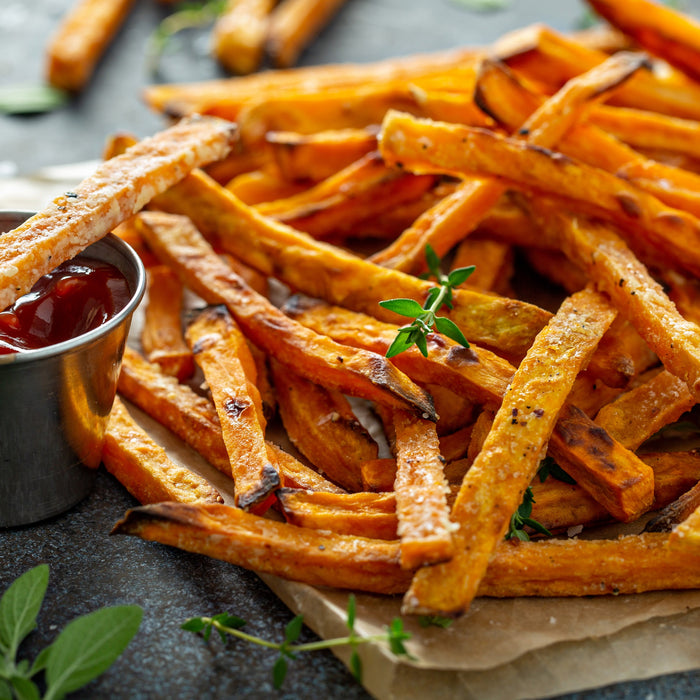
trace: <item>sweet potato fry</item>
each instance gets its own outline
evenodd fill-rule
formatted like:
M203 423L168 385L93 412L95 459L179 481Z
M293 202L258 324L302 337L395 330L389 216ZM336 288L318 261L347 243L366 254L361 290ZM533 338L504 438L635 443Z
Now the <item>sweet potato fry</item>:
M592 8L612 25L630 37L643 48L658 56L696 80L700 80L700 24L692 18L660 3L646 0L588 0Z
M672 531L669 536L669 546L674 549L679 549L683 547L691 546L693 548L692 557L700 550L700 505L698 505L693 512ZM694 500L697 504L697 493L693 493Z
M294 196L307 189L306 185L296 183L282 178L275 172L268 170L253 170L236 176L226 184L226 188L245 203L252 206L263 203Z
M77 92L81 90L89 80L101 56L131 10L134 0L78 0L61 22L47 49L47 78L49 83L56 88Z
M235 125L212 119L194 118L182 122L136 145L124 154L103 163L72 192L57 197L49 207L31 217L19 227L3 235L0 253L0 310L4 309L17 298L28 291L39 278L62 262L70 258L141 209L152 197L180 180L193 168L223 157L228 153L235 136Z
M447 484L443 471L443 459L440 454L438 438L434 424L416 417L405 411L393 411L393 422L396 439L396 478L394 484L398 525L397 529L401 542L400 566L407 570L450 559L454 552L452 530L446 498Z
M183 84L166 84L151 86L144 91L145 102L153 109L175 118L195 113L216 114L231 121L236 121L242 108L252 102L285 92L313 92L322 93L331 88L363 86L373 82L405 81L415 83L434 75L456 75L468 85L468 77L473 75L474 62L482 51L469 48L401 58L395 58L364 64L341 64L307 67L289 71L267 71L244 77Z
M318 238L336 237L353 233L358 222L377 215L398 205L418 198L434 184L434 176L414 176L387 168L374 151L318 184L289 198L259 204L256 208L260 213L274 218Z
M536 206L560 234L563 249L568 256L586 269L589 275L599 288L605 291L671 373L683 379L696 399L700 396L700 336L697 325L684 319L662 289L653 279L646 268L635 257L623 240L610 228L599 223L560 214L553 205L538 202Z
M319 471L332 481L353 492L362 490L360 463L377 458L378 446L357 419L345 397L337 391L328 390L298 376L288 368L272 362L273 381L277 392L280 415L287 434L294 445Z
M305 48L341 8L346 0L283 0L274 10L271 15L267 37L267 49L275 66L282 68L290 67L295 64L299 56Z
M511 296L511 289L510 284L513 273L513 251L512 247L500 241L470 236L462 241L457 247L451 265L452 269L475 265L475 269L468 279L469 286L484 291L491 291L506 296Z
M472 176L451 195L420 217L412 227L406 231L385 250L374 256L373 261L396 269L416 273L424 272L423 250L428 243L441 256L472 231L504 193L505 185L493 178ZM582 76L570 82L525 121L518 133L532 145L547 148L556 144L579 114L579 103L602 100L632 76L644 63L644 59L632 54L624 53L612 57ZM432 145L432 139L420 137L420 147L426 149ZM476 102L481 105L477 81Z
M183 289L179 279L170 269L164 266L158 266L148 269L148 298L144 313L144 322L141 333L141 341L144 352L150 361L159 364L165 373L172 375L183 381L194 374L194 361L191 352L184 341L181 318Z
M242 203L202 173L195 173L176 187L158 197L157 206L164 210L188 216L202 233L214 240L237 257L263 273L272 274L293 288L308 294L393 322L401 318L377 305L381 300L398 296L410 297L422 302L430 291L431 283L372 264L333 246L318 242L291 228L262 216ZM523 356L537 332L548 321L549 313L537 307L513 300L460 289L454 292L452 312L446 313L459 326L470 341L498 349L507 356L518 357Z
M683 169L652 161L592 124L576 119L584 109L588 113L595 113L595 106L590 99L590 75L606 68L607 62L587 73L572 79L557 95L574 90L574 94L565 95L570 104L584 100L578 109L572 109L565 119L558 118L556 123L560 125L560 135L556 141L561 152L588 164L599 167L624 177L670 206L685 210L696 215L700 214L700 199L697 192L700 187L700 177ZM557 108L557 96L544 102L544 98L529 91L505 65L485 60L479 74L476 98L480 106L500 124L519 134L530 121L546 119L551 108Z
M216 22L212 34L212 45L214 54L222 65L231 73L246 74L256 71L262 62L269 23L269 16L275 4L275 0L228 0L226 6Z
M195 507L169 503L130 510L113 530L113 534L129 534L218 558L259 572L270 573L309 584L382 593L396 593L405 588L411 573L403 573L398 564L399 548L397 543L325 533L267 519L232 507L220 506Z
M685 492L676 500L669 504L651 520L645 525L645 531L650 532L668 532L688 519L700 505L700 481L691 488Z
M117 397L113 406L103 448L102 458L107 470L120 481L141 504L157 503L163 501L176 501L182 503L223 503L222 497L210 483L185 467L172 462L162 447L153 441L145 431L132 419L123 403Z
M549 453L560 465L570 475L617 519L624 522L630 522L649 509L653 499L653 473L636 455L610 436L601 427L594 423L576 406L567 403L561 410L549 443Z
M697 218L680 210L668 208L655 197L606 172L569 159L560 154L533 147L518 140L505 138L484 130L417 119L390 111L384 121L380 142L380 150L387 162L420 173L442 173L460 176L471 173L501 177L520 187L539 193L550 193L574 202L586 212L605 217L621 226L635 246L653 247L653 255L666 259L694 274L700 274L700 223ZM420 138L432 140L435 147L427 151L420 146Z
M629 449L635 450L645 441L665 426L677 420L682 414L691 409L696 402L683 381L666 371L662 371L641 384L622 394L613 401L602 408L596 416L596 423L605 429L611 436Z
M700 584L700 556L692 552L681 557L669 547L670 534L646 533L641 535L631 535L612 540L551 540L532 542L508 542L501 545L490 562L487 573L479 589L479 594L497 597L528 596L575 596L638 593L651 590L694 588Z
M375 128L322 131L314 134L302 134L286 131L273 131L266 134L267 149L283 177L290 181L307 181L318 182L331 176L376 149L377 144Z
M379 493L380 492L389 492L393 490L396 472L396 463L394 458L380 458L363 463L360 468L362 477L363 491Z
M365 492L353 494L321 494L289 489L280 489L277 494L282 512L288 523L317 530L327 530L335 533L386 540L397 540L396 499L394 493L373 493Z
M675 152L700 159L700 143L697 137L700 130L700 124L696 121L676 118L648 111L609 106L600 106L588 115L589 121L634 148L657 149L663 151Z
M398 543L325 533L274 521L223 505L191 505L171 503L161 503L132 509L113 527L112 534L127 534L200 553L257 571L278 575L310 584L388 594L405 592L411 575L398 566ZM668 534L647 533L613 540L556 540L526 543L504 543L499 547L479 588L479 596L571 596L616 594L655 590L696 588L700 586L700 558L692 552L681 558L668 545Z
M163 374L159 367L147 362L127 346L124 354L118 387L121 394L171 431L206 459L209 463L227 476L231 476L231 465L223 440L217 413L211 401L197 394L187 385L179 384L175 378ZM277 465L281 473L284 486L312 490L326 490L332 492L342 492L342 490L273 444L267 442L268 455Z
M150 247L185 279L188 286L210 303L225 304L248 338L264 351L308 379L324 386L396 407L408 407L433 419L437 418L428 396L384 358L375 354L348 348L316 334L288 318L267 300L254 292L221 260L187 219L153 212L140 214L141 229Z
M556 417L576 377L614 317L614 313L603 297L592 291L586 290L567 299L548 325L539 335L515 374L482 448L465 477L452 510L452 520L460 525L454 536L456 552L452 560L417 572L404 599L403 608L413 613L460 614L468 608L488 565L488 560L505 534L512 514L520 504L525 490L539 467L540 459L556 421Z
M498 40L492 48L491 55L505 61L517 72L530 80L539 81L548 91L555 91L571 78L601 63L608 58L607 54L587 47L543 25L534 25L524 30L519 30ZM700 97L700 87L680 74L675 74L671 77L662 77L650 72L639 72L612 98L611 103L693 119L700 119L700 109L698 101Z
M260 394L255 384L255 365L244 337L225 309L218 307L204 310L187 328L186 337L197 363L202 369L213 398L231 466L235 489L235 504L245 510L252 509L264 502L280 484L279 472L268 459L264 436L265 422Z

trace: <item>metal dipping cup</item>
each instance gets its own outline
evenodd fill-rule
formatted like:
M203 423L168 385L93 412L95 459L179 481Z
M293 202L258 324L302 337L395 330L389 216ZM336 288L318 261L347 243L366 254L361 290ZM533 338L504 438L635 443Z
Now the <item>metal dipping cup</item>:
M128 245L111 233L85 250L84 255L113 264L127 279L131 295L128 304L112 318L98 328L72 339L45 348L0 356L0 527L11 527L29 524L59 514L81 501L91 490L101 458L103 438L114 397L124 348L132 316L143 295L145 287L145 270L138 256ZM30 217L30 212L0 212L0 232L10 231Z

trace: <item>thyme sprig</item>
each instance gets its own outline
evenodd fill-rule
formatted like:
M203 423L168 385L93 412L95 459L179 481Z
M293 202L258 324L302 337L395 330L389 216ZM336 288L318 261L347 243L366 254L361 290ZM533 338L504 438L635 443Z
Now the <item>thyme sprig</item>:
M247 623L243 619L225 612L211 617L197 617L189 619L182 625L182 629L201 634L208 642L213 630L217 632L222 642L226 642L228 637L234 637L244 641L278 651L278 656L274 664L272 673L274 686L277 690L282 686L288 670L288 660L294 660L299 653L316 651L341 646L351 646L350 670L357 680L361 681L362 671L361 662L357 649L360 644L375 642L386 642L395 655L409 656L403 643L410 638L410 634L404 631L401 618L394 618L383 634L360 637L355 630L356 602L354 595L350 595L347 610L347 625L349 632L348 636L306 643L297 643L303 627L303 615L297 615L285 626L285 636L283 642L274 642L243 632L241 628Z
M147 46L147 68L153 74L157 73L160 60L166 48L174 36L184 30L204 27L214 22L226 7L226 0L204 0L200 2L186 2L180 5L177 11L167 16L150 35Z
M527 487L524 494L522 503L511 517L509 528L504 539L518 539L522 541L530 541L530 536L524 528L527 526L539 533L550 537L552 533L540 523L531 517L532 511L532 507L535 501L531 487Z
M474 272L475 266L457 268L446 275L441 272L441 261L429 243L425 248L426 261L430 272L425 277L434 276L439 286L431 287L423 306L413 299L397 298L379 302L380 306L400 315L415 319L412 323L399 329L396 337L386 352L386 357L391 358L410 348L415 344L424 356L428 357L427 337L434 329L468 349L469 343L457 325L446 317L437 316L437 312L444 306L452 308L453 289L463 283Z

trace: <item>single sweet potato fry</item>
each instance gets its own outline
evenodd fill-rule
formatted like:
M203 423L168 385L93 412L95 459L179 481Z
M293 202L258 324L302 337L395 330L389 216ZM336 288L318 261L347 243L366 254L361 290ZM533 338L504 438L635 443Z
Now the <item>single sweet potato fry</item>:
M660 3L647 0L588 0L591 7L612 25L630 37L643 48L658 56L688 75L695 80L700 80L700 23L692 18Z
M152 440L149 436L132 418L120 399L116 397L111 413L102 453L103 462L107 470L120 481L140 503L145 504L167 501L176 501L182 503L224 503L221 495L208 481L186 468L171 461L163 448Z
M668 532L673 530L677 526L685 522L700 505L700 482L698 482L692 488L685 492L677 499L665 507L651 520L645 525L645 531L650 532Z
M684 413L692 408L696 402L684 381L666 371L661 371L649 379L617 397L614 401L601 408L596 417L595 422L606 430L611 436L629 449L635 450L644 442L665 426L676 421Z
M452 520L460 525L454 535L455 555L451 561L418 571L402 604L406 612L434 614L461 614L468 608L488 565L488 560L505 534L512 514L520 504L525 490L535 474L559 412L579 370L584 366L615 314L604 297L588 289L566 299L548 325L539 335L515 374L482 448L465 477L452 510Z
M406 590L412 574L399 568L399 543L326 533L277 522L225 505L195 505L161 503L132 509L113 527L112 534L127 534L207 555L250 569L316 585L386 594L396 594ZM613 540L553 540L525 543L501 543L490 562L488 571L479 588L479 595L504 597L529 596L577 596L633 593L652 590L700 588L700 557L691 552L682 557L668 546L668 534L647 533Z
M405 411L393 411L396 451L396 475L394 486L398 524L397 530L401 541L400 566L405 569L412 569L450 559L454 552L452 530L446 498L447 484L443 470L444 459L440 455L438 438L434 424L416 417Z
M56 88L77 92L81 90L89 80L101 56L131 10L134 0L78 0L61 22L47 49L47 78L49 83Z
M212 45L214 54L220 63L230 72L240 74L252 73L258 69L263 59L265 43L268 30L270 13L274 7L276 0L228 0L225 8L215 23L212 33Z
M271 14L267 37L266 47L275 66L282 68L293 66L304 49L315 37L340 9L346 0L283 0L274 10Z
M224 307L204 309L187 328L186 337L197 363L202 369L213 398L218 415L224 441L231 465L231 471L235 486L235 502L238 507L249 510L263 503L280 484L279 472L268 458L264 435L265 423L260 395L255 384L255 366L245 339Z
M286 131L273 131L266 134L267 149L281 174L286 180L319 182L331 176L376 149L377 144L375 128L321 131L314 134L302 134Z
M167 267L160 265L148 269L148 297L144 312L144 322L141 333L141 342L143 350L149 360L160 365L165 373L172 375L183 381L194 374L194 361L191 353L184 340L181 317L183 288L179 278Z
M138 211L154 196L179 181L193 168L224 157L229 151L235 139L235 125L211 118L191 118L137 144L122 155L104 162L73 191L57 197L48 208L36 214L11 232L3 234L0 252L0 311L29 290L38 279L62 262L72 257Z
M324 386L396 407L408 407L433 419L437 419L429 396L384 358L375 354L342 346L292 321L266 299L249 288L235 272L217 257L210 246L186 218L152 212L140 214L139 225L150 247L182 276L188 286L210 303L225 304L248 338L268 354L308 379Z
M326 389L298 376L287 367L273 361L272 366L273 381L277 392L280 415L287 434L294 445L309 461L317 469L329 479L352 492L362 490L360 463L377 458L378 446L355 416L346 398L338 392Z

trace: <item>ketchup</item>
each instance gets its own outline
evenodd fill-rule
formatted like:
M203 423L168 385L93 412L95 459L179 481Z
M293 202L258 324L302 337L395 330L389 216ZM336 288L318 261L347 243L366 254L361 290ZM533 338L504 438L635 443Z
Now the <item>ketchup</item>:
M0 354L9 354L42 348L71 339L98 327L117 314L129 302L130 292L127 281L118 269L109 263L82 256L63 263L39 280L29 292L0 314Z

